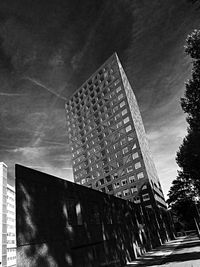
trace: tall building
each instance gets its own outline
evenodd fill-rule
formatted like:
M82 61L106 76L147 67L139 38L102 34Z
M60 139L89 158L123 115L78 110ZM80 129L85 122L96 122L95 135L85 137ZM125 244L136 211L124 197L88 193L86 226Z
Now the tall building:
M7 166L4 162L0 162L0 266L5 267L16 267L16 224L15 220L16 210L15 211L16 206L15 197L15 188L7 183Z
M7 217L6 212L7 214L7 200L6 196L7 192L7 165L2 162L0 162L0 266L5 267L7 267Z
M68 131L71 147L74 178L75 183L81 184L124 199L132 201L136 203L141 203L147 207L151 207L152 203L160 207L167 208L154 163L151 156L142 120L137 102L134 93L118 58L116 54L114 54L73 94L66 104L66 114Z
M7 185L7 267L16 267L16 221L15 217L16 211L15 212L16 207L15 194L15 188L12 186L8 184Z

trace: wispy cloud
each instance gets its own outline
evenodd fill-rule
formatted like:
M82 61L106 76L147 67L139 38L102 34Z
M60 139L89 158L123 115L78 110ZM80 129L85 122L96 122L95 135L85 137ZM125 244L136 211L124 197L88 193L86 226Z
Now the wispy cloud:
M67 99L63 96L57 93L54 89L50 88L43 84L39 81L33 78L29 77L23 77L23 79L28 80L42 88L43 88L60 99L66 100Z
M0 92L0 96L11 97L19 96L23 96L26 94L16 93L12 93Z

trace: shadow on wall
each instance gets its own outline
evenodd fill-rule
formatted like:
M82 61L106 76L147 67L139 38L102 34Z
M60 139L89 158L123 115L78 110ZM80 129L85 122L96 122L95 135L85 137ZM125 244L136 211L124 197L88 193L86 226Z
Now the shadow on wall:
M151 241L155 248L156 247L166 242L167 241L172 240L175 238L174 233L173 222L167 209L161 204L156 202L156 192L153 193L153 190L148 182L145 185L145 190L141 187L138 193L140 197L143 219L147 228L148 232L148 237ZM149 200L145 201L144 201L142 196L146 194L150 195L149 196ZM154 224L151 223L154 222Z
M61 179L18 165L16 165L16 190L17 224L17 266L20 267L52 267L64 267L68 266L79 267L122 266L156 245L158 241L156 234L155 224L152 216L151 226L147 227L142 217L142 210L132 203Z

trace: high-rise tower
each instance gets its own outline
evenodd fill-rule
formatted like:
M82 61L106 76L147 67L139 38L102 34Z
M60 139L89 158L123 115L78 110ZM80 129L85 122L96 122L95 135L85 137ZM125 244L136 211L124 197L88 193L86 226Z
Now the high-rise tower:
M114 54L74 93L66 104L66 112L68 132L71 146L74 177L74 181L85 186L132 201L136 203L142 203L150 207L153 202L160 206L165 208L166 206L162 191L155 167L150 153L142 120L135 96L119 60L116 54Z
M0 163L0 266L5 267L7 267L7 166L5 163L1 162Z

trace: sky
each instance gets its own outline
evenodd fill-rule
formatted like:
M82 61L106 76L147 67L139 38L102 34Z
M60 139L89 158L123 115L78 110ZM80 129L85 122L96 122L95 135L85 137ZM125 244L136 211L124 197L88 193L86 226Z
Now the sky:
M64 105L66 100L102 63L116 51L134 91L139 105L153 157L165 196L166 196L172 180L176 178L178 166L175 161L176 152L186 133L187 126L183 112L180 106L180 97L184 95L185 81L190 77L191 67L191 60L184 52L185 39L192 30L199 27L200 19L200 10L188 0L154 0L150 1L138 0L33 0L2 0L0 4L0 160L8 165L9 179L14 178L14 165L18 163L69 180L73 180L69 142L66 131L66 125Z

